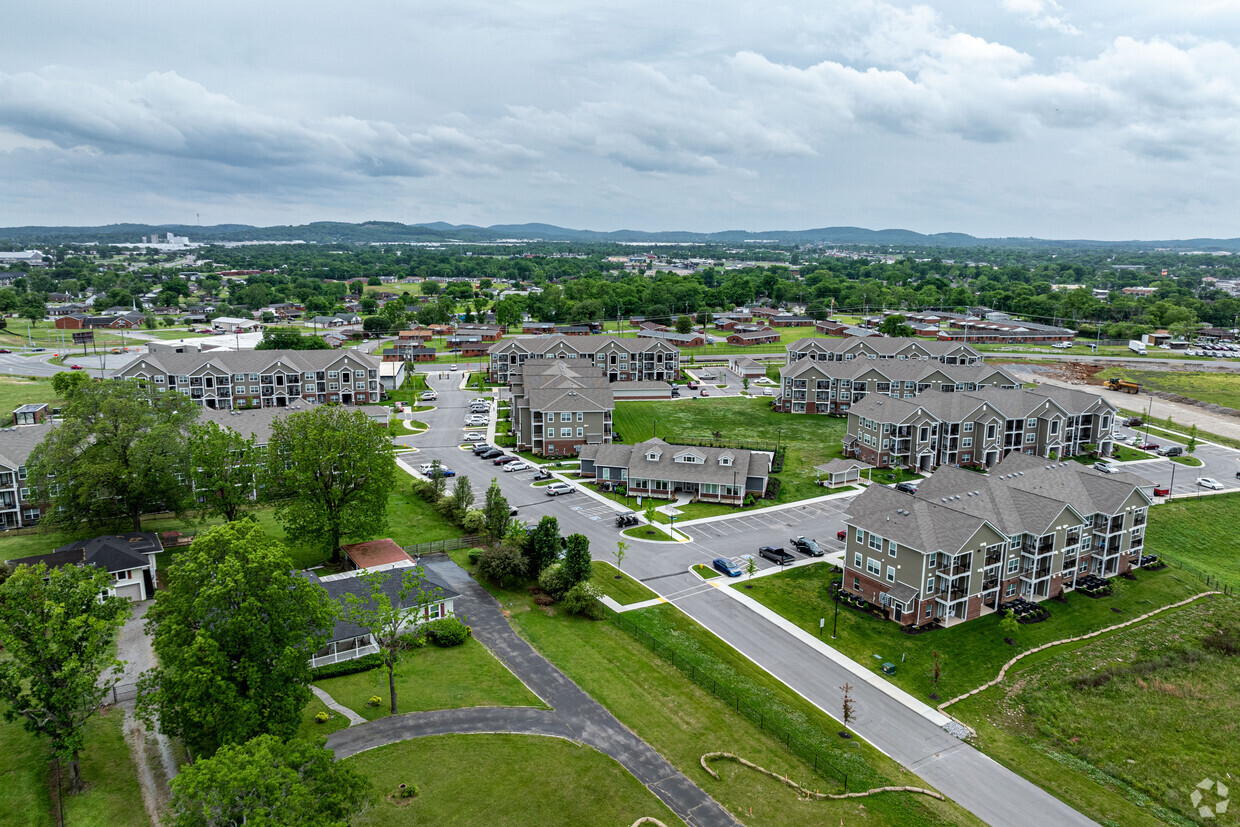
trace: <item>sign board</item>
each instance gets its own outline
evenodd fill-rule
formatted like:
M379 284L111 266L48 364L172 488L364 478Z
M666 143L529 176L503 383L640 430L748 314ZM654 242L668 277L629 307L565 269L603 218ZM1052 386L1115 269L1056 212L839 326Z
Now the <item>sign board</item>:
M93 343L94 337L93 331L88 330L86 331L76 331L72 332L73 344L80 344Z
M641 506L642 502L642 495L637 495L636 498L636 502L639 507Z

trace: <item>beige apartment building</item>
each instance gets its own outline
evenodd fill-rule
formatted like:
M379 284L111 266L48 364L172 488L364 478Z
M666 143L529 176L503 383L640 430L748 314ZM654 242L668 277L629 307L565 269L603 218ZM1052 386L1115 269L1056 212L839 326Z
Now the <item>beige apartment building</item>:
M928 360L950 365L968 365L984 361L982 353L964 343L928 340L909 337L891 338L879 336L864 337L826 338L807 338L798 340L786 346L786 365L792 365L806 358L824 362L838 361L845 362L857 359L888 360Z
M587 362L574 363L556 358L527 359L508 374L512 396L512 426L519 450L527 450L541 456L573 456L582 445L612 442L614 394L606 378L599 369Z
M1017 389L1021 384L1014 376L1002 368L981 363L948 363L920 358L902 359L817 360L807 356L780 368L780 387L774 408L782 412L843 415L857 402L872 394L904 399L912 399L927 391L948 392L972 392L986 387Z
M513 374L529 359L556 359L589 363L600 371L608 382L643 381L673 382L677 380L680 368L680 351L674 344L658 339L636 339L602 335L570 336L555 334L544 336L524 336L507 338L493 345L489 351L489 377L492 382L509 383Z

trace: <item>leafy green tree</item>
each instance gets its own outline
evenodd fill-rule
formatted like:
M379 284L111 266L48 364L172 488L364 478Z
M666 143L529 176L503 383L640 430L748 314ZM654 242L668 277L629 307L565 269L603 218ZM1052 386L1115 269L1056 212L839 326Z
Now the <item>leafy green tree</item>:
M616 559L616 566L619 571L621 569L622 564L631 545L623 541L617 541L617 548L613 555Z
M140 531L143 513L166 510L183 516L192 499L186 474L189 464L188 431L200 410L188 397L178 393L157 393L136 380L86 383L68 396L62 411L63 421L32 451L28 462L30 483L37 500L51 503L42 523L50 527L67 528L85 524L93 526L113 524L120 519L128 519L134 531Z
M558 557L561 545L557 518L548 515L542 517L537 525L527 533L524 545L524 551L529 575L535 578Z
M570 586L589 580L591 575L591 558L588 538L581 534L572 534L567 537L567 544L564 561L565 574Z
M319 827L347 827L352 816L362 811L373 792L369 781L345 762L335 762L333 753L325 747L325 739L284 741L270 735L260 735L242 744L223 746L220 750L183 768L172 782L171 820L172 827L220 827L250 824L271 827L299 827L313 824Z
M238 520L253 506L258 473L264 458L254 435L247 437L229 428L222 427L213 421L192 425L189 443L191 460L191 471L195 492L206 499L202 502L204 520L211 515L221 516L227 521Z
M478 556L477 573L482 577L495 583L503 588L526 575L526 559L517 547L505 542L488 547Z
M1186 453L1190 455L1194 454L1198 446L1197 431L1197 425L1193 424L1190 428L1190 436L1185 448Z
M905 316L898 314L892 314L884 319L878 328L879 332L887 336L896 337L909 337L916 334L912 326L908 325Z
M46 304L42 295L33 293L26 293L20 298L18 309L18 314L20 318L28 319L33 322L44 320L47 316L47 309Z
M451 495L452 501L452 514L455 521L459 524L463 519L465 514L473 506L473 496L472 485L468 477L459 474L455 479Z
M693 328L693 321L691 317L686 315L679 315L676 321L675 328L677 333L682 334L687 334L691 332Z
M447 486L447 479L443 474L443 467L439 460L435 459L431 464L429 476L429 484L434 496L431 501L437 503L445 494Z
M55 395L65 400L75 391L83 386L91 384L93 380L89 374L84 371L60 371L52 376L52 387Z
M268 448L264 493L277 501L275 516L291 536L329 542L333 561L339 561L341 537L372 537L385 527L388 500L395 484L395 466L390 433L357 409L327 405L274 420Z
M48 571L41 563L34 566L19 566L0 586L0 646L7 655L0 663L0 698L5 702L4 717L9 721L20 719L26 731L48 738L53 756L68 766L70 791L80 792L83 788L79 759L85 740L83 726L98 708L121 674L121 663L115 658L114 647L118 632L131 611L129 602L116 596L101 597L111 582L107 572L93 566L68 566Z
M318 336L304 335L298 329L290 328L268 328L263 331L263 336L259 343L255 346L255 350L326 350L331 348L324 339Z
M407 636L418 623L425 609L437 599L441 591L424 578L422 567L400 570L401 583L395 594L385 591L384 587L389 577L397 576L397 570L368 572L359 576L368 593L365 598L349 593L344 596L345 603L340 615L346 620L369 632L378 646L383 664L388 673L391 715L397 714L397 694L395 680L395 672L400 656L410 645Z
M1004 613L999 622L1000 630L1009 638L1013 637L1020 632L1020 626L1013 611L1010 609Z
M510 507L499 486L497 479L493 478L485 494L484 515L484 523L486 532L493 540L497 540L505 536L511 522Z
M657 510L658 506L653 497L648 496L643 510L644 516L648 524L647 533L653 533L653 527L655 523Z
M253 519L219 525L202 534L166 570L166 587L158 591L145 623L160 665L142 675L137 708L145 721L157 720L163 733L181 737L196 755L209 756L224 744L241 744L257 735L272 734L285 739L293 737L300 726L302 711L311 698L309 660L325 643L337 613L326 591L298 573L284 545L267 536Z
M752 555L747 557L744 569L747 575L747 579L751 579L758 569L756 562Z

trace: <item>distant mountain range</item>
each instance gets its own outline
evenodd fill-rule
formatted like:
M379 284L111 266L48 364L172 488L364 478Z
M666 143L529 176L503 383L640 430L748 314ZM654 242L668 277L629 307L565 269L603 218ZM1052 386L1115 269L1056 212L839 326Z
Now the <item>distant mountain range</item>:
M29 245L78 242L137 243L142 236L167 232L198 242L241 241L303 241L317 243L426 242L485 243L511 239L593 243L670 243L732 245L761 242L779 245L828 244L935 248L1000 247L1041 248L1113 248L1131 250L1167 249L1240 252L1240 239L1205 238L1170 240L1097 241L1082 239L1061 240L1030 238L981 238L961 233L924 234L904 229L873 230L856 227L833 227L803 230L731 230L711 233L623 230L605 232L565 228L541 223L481 226L435 222L412 224L376 221L360 223L323 222L265 227L236 224L205 226L177 225L120 224L89 227L59 227L37 226L0 228L0 242Z

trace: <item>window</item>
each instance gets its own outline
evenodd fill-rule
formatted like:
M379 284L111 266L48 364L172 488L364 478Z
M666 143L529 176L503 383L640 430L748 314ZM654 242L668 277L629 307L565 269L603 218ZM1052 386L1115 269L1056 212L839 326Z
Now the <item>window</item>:
M576 430L576 434L577 438L584 438L584 429L579 426Z
M854 577L853 585L855 591L860 591L861 585L859 578Z
M855 541L859 543L863 542L864 531L859 527L855 529Z
M963 437L961 443L961 448L972 448L972 437Z
M560 422L572 422L572 412L560 412Z
M1036 438L1036 433L1027 433L1025 437L1026 443L1033 443Z
M861 552L855 552L854 557L854 567L860 569L863 564L863 556Z
M925 590L927 595L934 593L934 577L932 576L927 578Z
M928 568L935 568L937 564L937 553L930 553L928 560Z
M896 557L898 553L898 544L893 541L889 541L888 546L888 554L892 557Z
M1026 427L1029 428L1037 428L1037 422L1036 418L1031 418L1027 420Z
M964 423L963 424L963 433L972 433L974 429L974 422L969 421Z
M570 427L568 428L561 428L560 431L561 438L572 438L572 428Z
M882 539L880 536L871 533L869 536L869 548L881 551Z
M583 422L584 420L584 413L582 412L576 412L576 421L579 422Z
M1005 595L1010 597L1014 595L1016 591L1016 583L1009 583L1006 588Z
M1019 557L1014 557L1008 561L1007 572L1009 575L1017 572L1020 563Z
M928 606L927 606L925 610L925 616L926 618L930 618L932 614L932 607Z
M895 568L892 566L888 566L886 570L886 581L894 583L895 581Z
M992 440L995 438L996 430L996 426L993 422L987 425L986 434L986 440Z
M881 572L881 566L878 560L874 558L867 558L867 564L866 568L868 573L878 576Z
M1058 435L1059 420L1052 420L1050 424L1050 428L1049 433L1052 435Z

